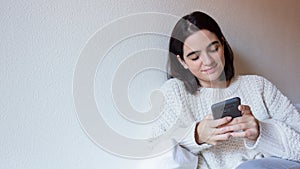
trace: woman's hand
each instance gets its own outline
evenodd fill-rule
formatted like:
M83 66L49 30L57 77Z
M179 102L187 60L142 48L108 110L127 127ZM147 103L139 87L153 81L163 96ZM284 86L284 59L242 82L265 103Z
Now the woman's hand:
M198 144L207 143L213 145L217 145L219 142L227 140L231 137L231 133L223 130L223 129L219 127L226 124L233 118L229 117L225 117L221 119L213 120L213 118L211 114L206 116L205 117L205 118L197 124L195 136L196 141Z
M249 106L245 105L239 105L239 107L238 107L242 114L242 115L243 116L234 118L232 121L222 127L222 129L226 132L231 132L231 136L235 137L248 138L248 139L256 141L260 133L259 129L259 125L258 121L253 115Z

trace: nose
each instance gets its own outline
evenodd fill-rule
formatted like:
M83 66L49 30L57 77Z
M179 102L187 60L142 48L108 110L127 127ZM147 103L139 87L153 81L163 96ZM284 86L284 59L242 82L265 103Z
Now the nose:
M203 64L208 66L212 64L213 62L214 64L214 61L212 57L206 52L204 52L201 58L201 59L203 63Z

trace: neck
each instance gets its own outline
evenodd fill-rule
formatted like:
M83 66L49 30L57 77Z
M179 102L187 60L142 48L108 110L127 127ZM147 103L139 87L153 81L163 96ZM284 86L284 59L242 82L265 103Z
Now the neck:
M209 83L200 83L202 87L209 88L227 88L229 86L230 82L229 80L225 81L227 80L221 81L223 80L218 80L214 81L210 81Z

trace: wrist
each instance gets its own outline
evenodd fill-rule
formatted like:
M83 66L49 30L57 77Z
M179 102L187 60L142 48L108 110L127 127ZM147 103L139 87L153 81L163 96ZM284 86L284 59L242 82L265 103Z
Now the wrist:
M203 144L204 142L201 141L200 138L199 134L198 129L200 122L199 122L197 123L196 123L194 135L195 139L195 142L199 145Z

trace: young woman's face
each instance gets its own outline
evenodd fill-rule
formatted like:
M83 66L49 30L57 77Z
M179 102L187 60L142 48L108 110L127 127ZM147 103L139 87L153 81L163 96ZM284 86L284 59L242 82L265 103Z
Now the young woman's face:
M220 41L215 34L207 30L200 30L191 35L185 40L183 50L183 56L184 60L181 60L177 55L178 59L185 68L189 69L194 76L197 77L202 87L211 87L221 82L219 78L223 71L225 62L224 53L224 49L223 45Z

